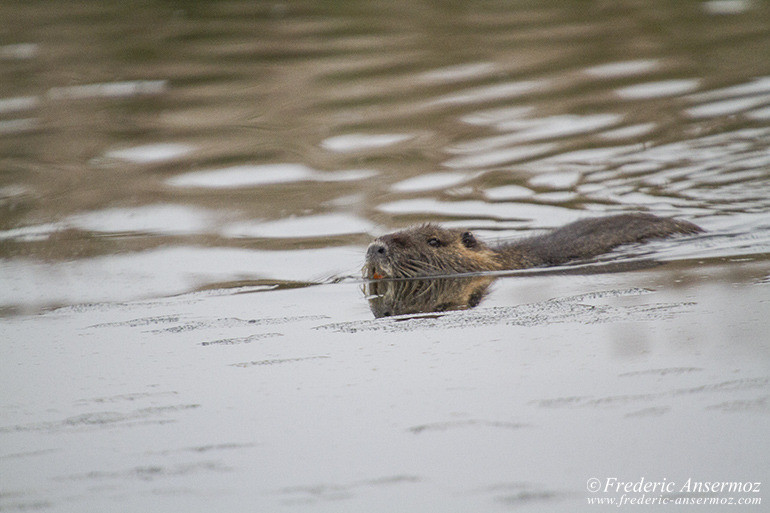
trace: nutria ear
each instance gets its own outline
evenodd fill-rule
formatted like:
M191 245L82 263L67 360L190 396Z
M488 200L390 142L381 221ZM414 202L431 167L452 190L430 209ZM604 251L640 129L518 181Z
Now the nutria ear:
M464 232L461 236L461 240L464 246L468 248L475 248L477 245L477 241L474 236L471 232Z

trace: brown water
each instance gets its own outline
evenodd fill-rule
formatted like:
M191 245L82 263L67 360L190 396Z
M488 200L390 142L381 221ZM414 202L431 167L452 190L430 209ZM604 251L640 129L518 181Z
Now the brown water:
M643 210L695 220L711 230L752 238L726 241L712 256L767 254L770 204L770 8L763 2L679 2L621 3L461 3L432 8L407 2L373 4L225 2L127 5L101 2L70 4L4 3L0 118L0 254L2 260L0 304L7 313L60 304L160 296L224 284L313 282L359 273L361 249L373 235L417 221L435 220L477 229L492 237L507 237L597 213Z
M208 498L238 510L310 507L315 510L436 510L574 508L585 504L585 479L617 474L686 480L684 461L697 460L698 478L741 479L769 478L766 455L770 251L770 3L752 0L660 2L244 2L3 2L0 6L0 318L2 472L0 509L79 510L123 505L139 512L161 496L168 510L203 510ZM641 211L691 220L709 231L703 236L627 249L610 258L663 261L662 269L610 275L585 266L574 276L548 274L500 279L480 309L419 324L374 321L358 280L366 244L378 234L424 220L471 228L487 240L515 237L591 215ZM617 392L631 396L619 410L597 412L593 402ZM623 432L636 441L611 443L615 458L592 446L594 432L612 439ZM585 312L569 298L596 291L614 291ZM704 423L704 446L687 437L693 416ZM649 429L673 434L659 453ZM528 453L528 470L513 462L512 450ZM729 458L744 462L748 474L739 476ZM559 426L575 424L573 444ZM738 431L744 442L719 438Z

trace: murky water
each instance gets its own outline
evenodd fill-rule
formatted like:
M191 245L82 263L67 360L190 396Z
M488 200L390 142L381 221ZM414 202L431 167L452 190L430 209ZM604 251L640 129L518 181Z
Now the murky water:
M681 462L696 459L697 479L725 464L723 479L768 480L766 437L770 367L767 310L770 291L770 4L752 0L660 1L648 2L493 2L419 3L257 2L5 2L0 5L0 342L2 374L0 509L84 510L119 503L138 511L160 499L171 510L203 510L208 498L240 511L247 505L322 510L508 509L574 511L585 498L585 481L597 472L681 479L688 471ZM366 244L376 235L424 220L469 229L489 241L518 237L592 215L637 211L691 220L708 230L703 236L631 247L577 269L498 278L477 310L400 322L374 321L359 278ZM703 446L689 436L691 417L701 420ZM607 438L612 457L591 444L594 432ZM659 451L649 429L672 434Z
M7 313L71 303L161 296L235 282L322 282L332 277L358 275L361 247L375 234L418 221L435 220L477 229L495 238L559 225L590 213L643 210L695 220L708 228L736 234L751 232L751 254L767 253L770 198L770 67L767 5L757 2L666 2L576 7L568 2L546 7L484 3L432 9L401 2L378 7L234 2L209 5L125 6L97 3L51 9L35 5L5 5L2 15L9 22L0 53L3 76L0 102L2 307Z

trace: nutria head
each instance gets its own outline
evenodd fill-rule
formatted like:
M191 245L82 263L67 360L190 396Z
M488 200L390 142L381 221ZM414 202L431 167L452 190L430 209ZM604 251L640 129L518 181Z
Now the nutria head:
M441 228L433 224L424 224L379 237L369 245L363 270L364 277L369 279L390 278L407 278L445 275L490 270L497 270L501 267L495 252L468 231Z

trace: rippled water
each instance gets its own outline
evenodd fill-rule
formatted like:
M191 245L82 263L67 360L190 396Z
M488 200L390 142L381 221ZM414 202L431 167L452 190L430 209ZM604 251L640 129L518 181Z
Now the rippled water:
M770 45L768 5L760 1L591 4L578 8L570 2L509 5L489 1L432 8L399 2L380 6L338 6L332 3L276 4L241 2L124 7L94 3L48 9L35 4L8 4L1 8L8 25L0 51L3 74L0 104L0 257L0 303L6 312L71 303L167 295L244 280L313 282L358 274L363 248L371 236L415 222L431 220L477 229L492 239L510 237L598 213L642 210L690 219L730 237L717 248L694 248L698 256L763 255L770 249Z
M497 390L523 390L515 413L547 428L519 447L532 461L559 462L566 452L549 451L564 424L583 426L571 469L598 455L586 450L599 421L607 438L629 430L626 417L644 417L636 434L648 450L657 442L644 438L650 416L665 430L689 429L686 398L695 396L702 425L735 406L746 416L715 420L708 448L719 447L719 466L740 442L711 443L723 428L760 442L754 430L767 416L766 306L770 248L770 3L754 0L573 2L232 2L2 2L0 10L0 306L7 356L6 381L0 433L12 442L0 462L35 477L41 453L50 471L26 492L21 481L0 494L4 509L111 503L126 497L142 511L141 487L123 483L149 481L158 457L169 487L152 493L176 498L175 483L195 511L199 483L183 477L227 473L218 463L188 468L167 450L178 433L139 431L145 423L213 426L226 439L184 439L188 452L250 447L297 482L253 468L256 463L225 458L226 467L249 468L233 479L266 479L259 499L270 505L309 505L331 511L353 495L364 510L376 511L382 485L415 486L410 506L458 501L471 511L489 497L499 508L574 500L587 476L575 471L564 480L537 466L530 484L508 481L504 462L472 484L447 460L445 480L410 474L393 463L359 478L337 468L336 485L314 486L323 476L298 470L276 447L303 446L316 469L325 468L330 454L316 451L313 439L252 414L248 426L239 426L243 390L252 391L254 374L233 374L233 365L266 370L257 394L263 408L334 432L341 418L349 441L364 433L389 441L391 423L403 423L409 436L466 429L519 429L518 421L494 415L509 403ZM480 316L445 319L440 337L409 324L375 324L359 278L366 246L373 237L419 221L468 228L490 241L519 237L589 216L638 211L688 219L708 232L685 241L659 241L610 256L667 261L665 269L625 281L585 265L576 280L539 274L514 286L514 278L502 279ZM662 306L640 305L621 294L610 309L538 302L552 297L609 289L662 286ZM627 388L637 407L595 417L588 398L569 401L573 386L594 397ZM689 439L663 455L647 450L640 476L660 459L674 467L704 449ZM208 492L236 508L252 498L252 487L225 480ZM65 439L73 433L89 442L95 425L99 442L79 466ZM613 365L631 352L641 377L633 382L654 391L640 395ZM501 314L526 333L519 348L493 346L510 332L497 330ZM462 357L437 378L433 358L450 358L431 344L439 338ZM201 347L237 346L237 362L217 353L212 367L202 366ZM520 366L479 385L500 351ZM113 428L128 440L116 466L105 465ZM750 396L707 399L733 377ZM448 406L436 412L411 395L425 387ZM575 337L592 350L569 346L540 353L539 344ZM338 337L361 331L355 346L374 353L344 353ZM280 437L284 446L251 439L251 428ZM544 404L556 397L573 405L554 417ZM399 462L431 445L399 444ZM467 346L468 326L483 326L478 344ZM632 334L627 325L676 320ZM541 380L555 368L566 374L560 385ZM374 372L380 365L404 381L400 386ZM333 408L323 409L309 391L318 388ZM74 384L67 392L47 381L51 375ZM479 450L492 460L500 449L491 442ZM691 369L670 382L665 369ZM364 421L344 416L363 404ZM406 400L408 412L382 417ZM113 379L107 384L94 365L104 365ZM685 314L694 294L700 297L691 318ZM610 456L601 455L607 470L618 472ZM352 443L338 449L355 455L361 446ZM723 344L740 340L737 356ZM708 348L689 353L693 339ZM232 420L225 433L216 419ZM77 359L87 347L93 361ZM129 403L134 413L113 413ZM583 324L614 322L608 329ZM516 310L523 299L537 306ZM585 373L604 378L587 383Z

